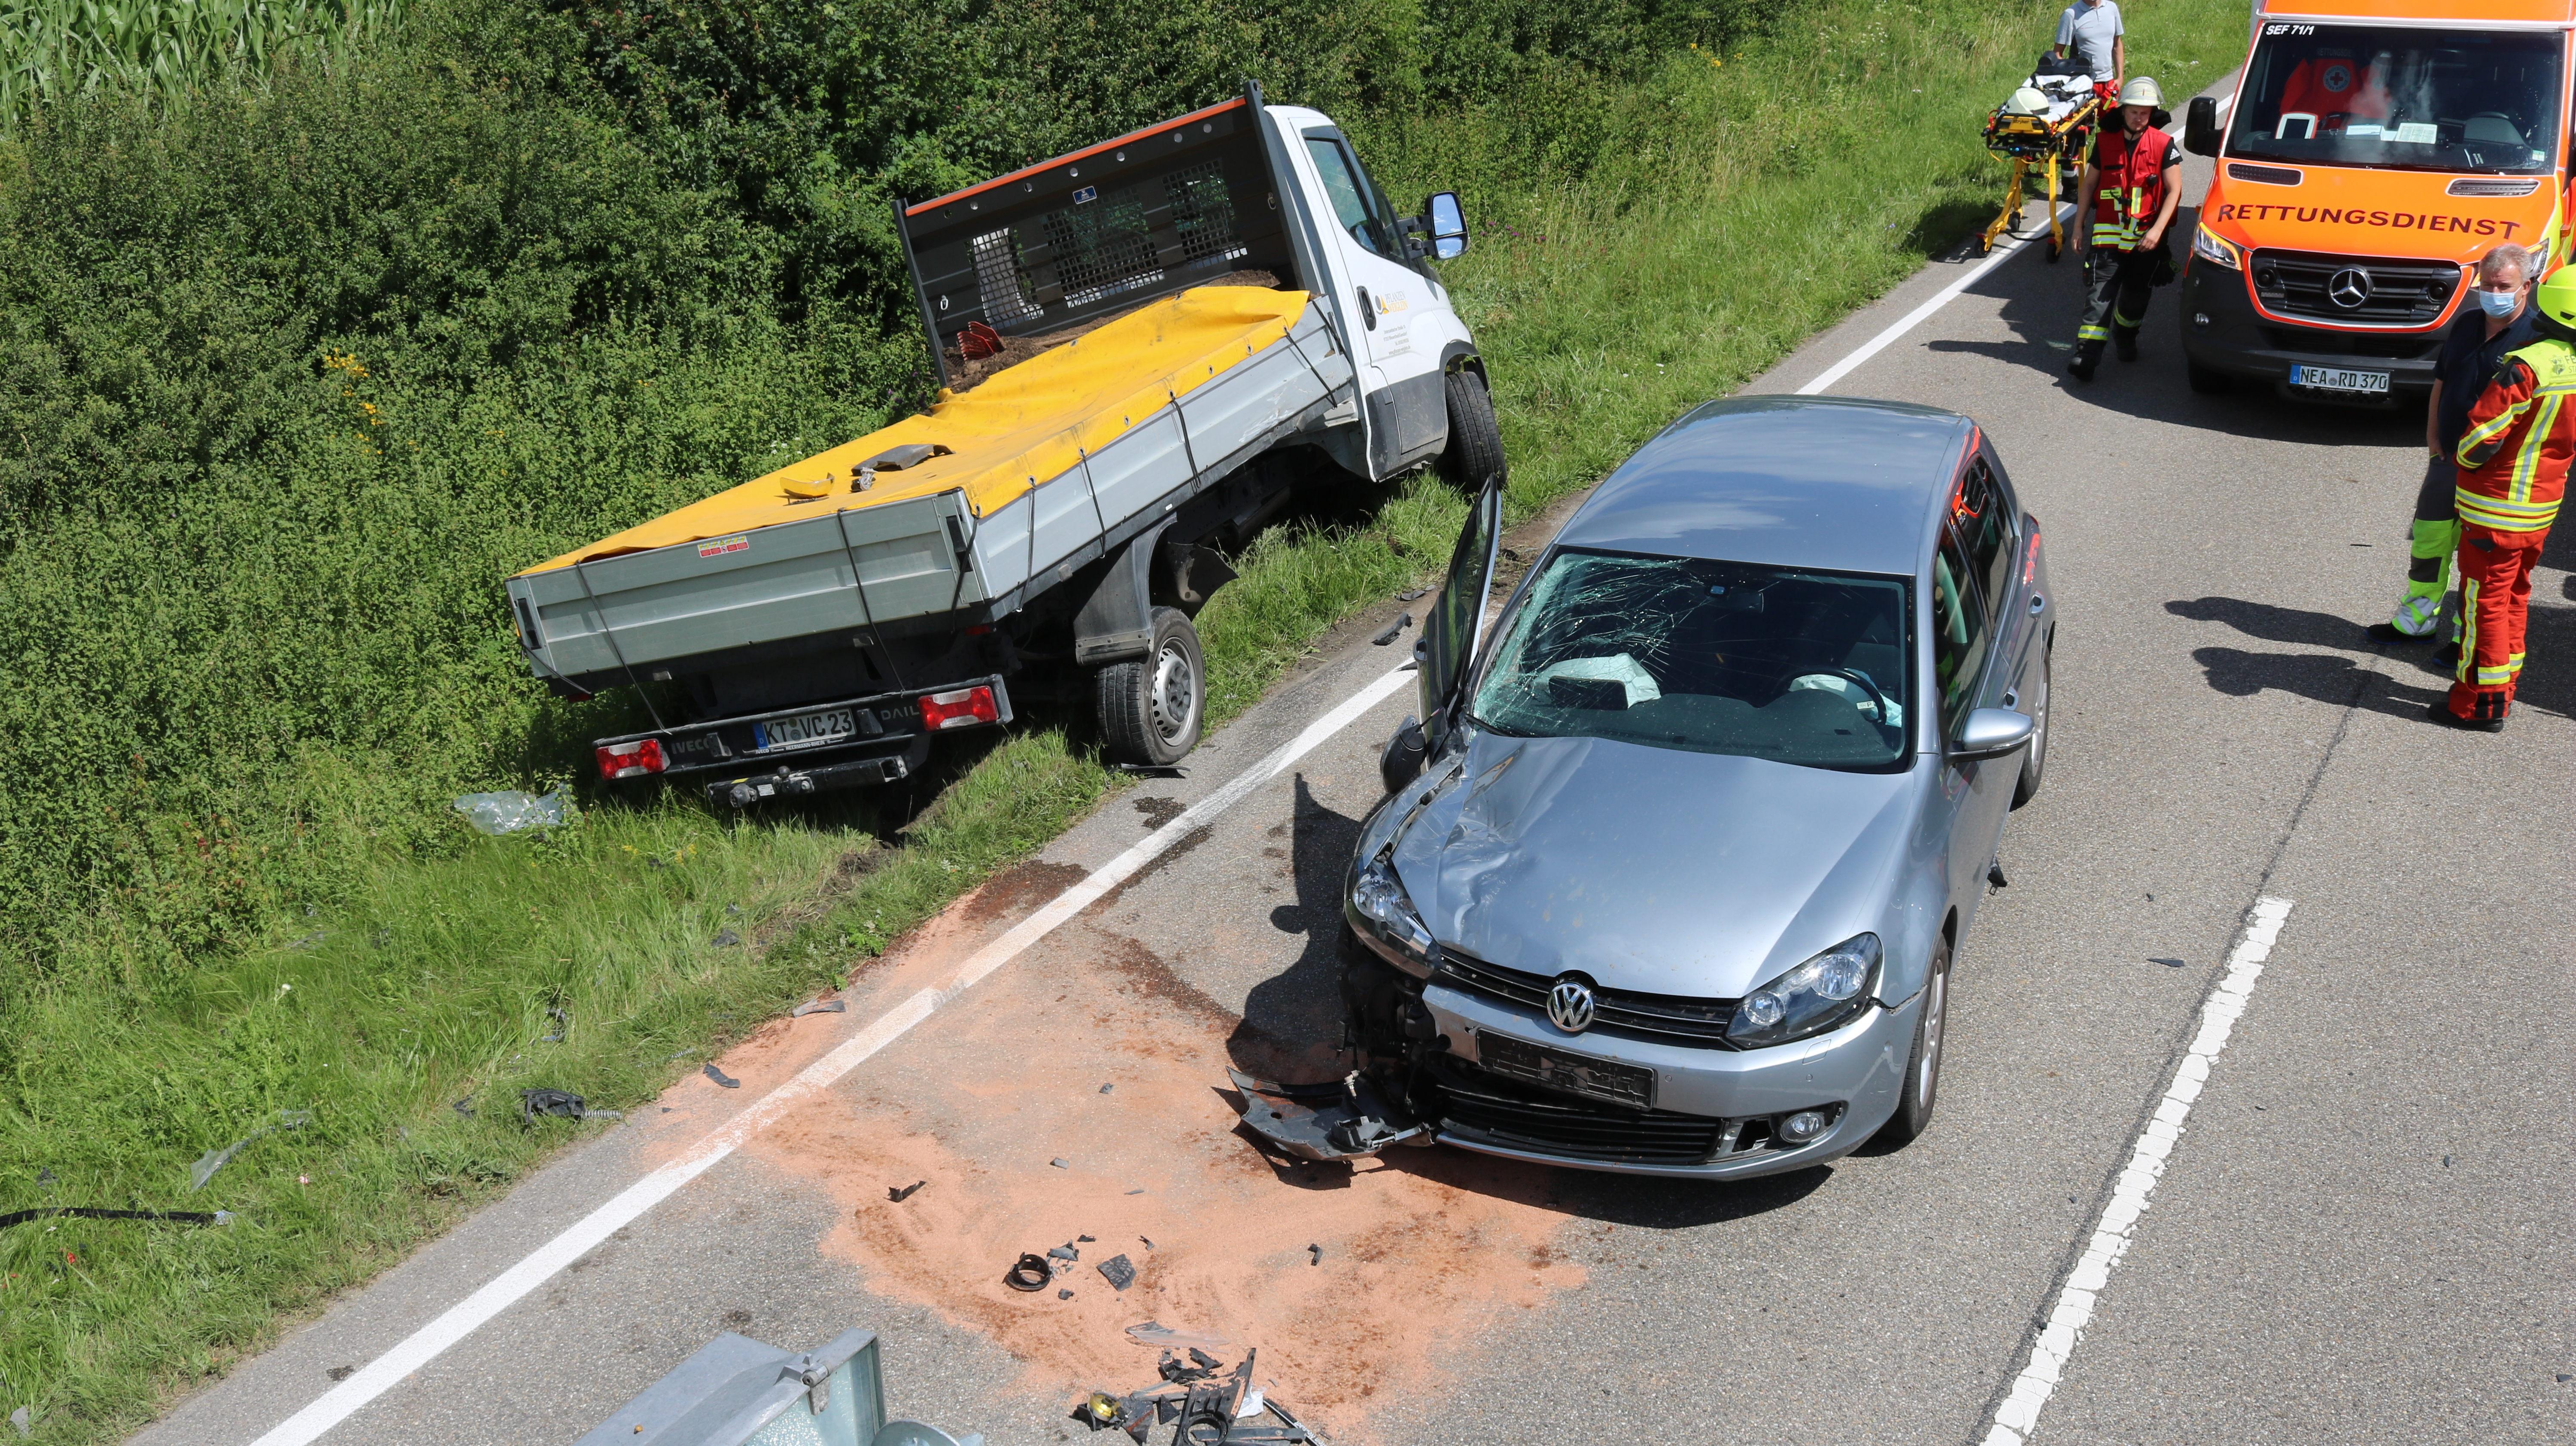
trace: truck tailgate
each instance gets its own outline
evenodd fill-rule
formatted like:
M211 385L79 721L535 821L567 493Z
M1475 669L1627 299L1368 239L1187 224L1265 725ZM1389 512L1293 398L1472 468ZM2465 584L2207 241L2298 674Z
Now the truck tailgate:
M651 664L806 635L853 631L972 606L1005 613L1194 489L1213 482L1353 383L1353 369L1306 293L1243 287L1199 288L1156 302L879 431L524 571L507 584L523 644L540 674L614 682ZM930 444L943 452L854 491L859 464L904 444Z

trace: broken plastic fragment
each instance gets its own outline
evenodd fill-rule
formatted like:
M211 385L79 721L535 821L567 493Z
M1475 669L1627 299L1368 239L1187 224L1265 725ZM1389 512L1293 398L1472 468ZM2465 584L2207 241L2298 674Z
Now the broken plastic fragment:
M32 1437L30 1408L20 1405L8 1418L11 1425L15 1427L21 1438Z
M1072 1298L1074 1293L1070 1288L1060 1288L1058 1291L1058 1297L1060 1300Z
M1311 1243L1307 1248L1310 1253L1310 1265L1319 1266L1323 1255L1322 1247L1318 1244Z
M453 806L477 831L494 837L535 828L558 826L568 821L571 800L566 788L558 788L542 796L516 791L468 794L455 799Z
M1104 1095L1112 1092L1114 1088L1114 1083L1105 1083L1099 1087L1098 1093Z
M280 1110L278 1116L278 1122L261 1128L220 1151L210 1151L195 1162L191 1170L191 1191L202 1189L208 1180L240 1151L257 1140L277 1131L295 1129L311 1120L311 1112L306 1110Z
M798 1005L791 1012L791 1017L800 1018L810 1014L826 1012L847 1012L847 1003L843 1000L835 999L827 1001L813 1001Z
M907 1199L925 1185L926 1181L917 1181L910 1185L901 1187L889 1187L888 1196L890 1201L899 1203Z
M589 1113L581 1096L555 1088L522 1089L523 1122L532 1122L539 1115L577 1119L583 1118Z
M1051 1167L1062 1169L1070 1169L1069 1163L1065 1158L1058 1157L1050 1160Z
M1176 1331L1151 1320L1126 1328L1125 1333L1130 1340L1142 1345L1176 1349L1196 1346L1220 1350L1229 1348L1230 1342L1213 1336Z
M1053 1278L1053 1270L1046 1258L1032 1252L1024 1252L1006 1273L1003 1283L1015 1290L1032 1293L1044 1288Z
M1047 1253L1049 1257L1070 1262L1079 1261L1079 1251L1069 1244L1051 1248Z
M722 948L735 947L741 943L739 932L727 927L715 935L711 942L713 947Z
M1137 1271L1126 1255L1121 1254L1099 1264L1097 1270L1121 1293L1135 1282Z
M1077 1243L1094 1243L1096 1238L1088 1234L1079 1234L1076 1238Z
M721 1087L728 1089L740 1088L740 1081L727 1075L713 1063L707 1063L701 1072L709 1079Z
M1413 621L1408 611L1372 638L1372 643L1377 646L1387 646Z
M1395 1114L1356 1073L1335 1084L1290 1086L1259 1080L1231 1068L1227 1073L1243 1096L1242 1119L1256 1134L1294 1157L1315 1161L1335 1161L1374 1156L1388 1146L1424 1134L1424 1126L1414 1122L1399 1129L1391 1120Z

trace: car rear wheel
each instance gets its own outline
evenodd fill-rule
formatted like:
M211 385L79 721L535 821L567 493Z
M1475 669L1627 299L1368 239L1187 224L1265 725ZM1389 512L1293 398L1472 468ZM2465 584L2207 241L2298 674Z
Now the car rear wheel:
M1151 639L1146 657L1103 667L1096 676L1097 714L1107 748L1115 761L1155 766L1172 764L1190 752L1200 738L1205 694L1203 653L1191 621L1176 609L1158 607L1153 610Z
M1936 950L1929 969L1905 1074L1904 1094L1894 1115L1878 1132L1877 1139L1888 1146L1903 1146L1918 1138L1929 1125L1937 1098L1941 1066L1946 1043L1947 980L1952 952L1946 940Z
M2038 790L2044 776L2053 683L2052 669L2053 649L2044 646L2043 655L2030 711L2034 724L2014 790L2010 807L2017 809L2028 803Z

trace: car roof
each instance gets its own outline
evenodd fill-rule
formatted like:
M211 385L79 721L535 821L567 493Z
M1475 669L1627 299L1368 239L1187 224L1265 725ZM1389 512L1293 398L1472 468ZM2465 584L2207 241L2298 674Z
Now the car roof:
M1952 482L1951 464L1972 424L1966 417L1935 408L1872 400L1760 395L1711 401L1684 415L1615 470L1561 529L1557 544L1660 555L1913 576L1921 570L1934 509Z

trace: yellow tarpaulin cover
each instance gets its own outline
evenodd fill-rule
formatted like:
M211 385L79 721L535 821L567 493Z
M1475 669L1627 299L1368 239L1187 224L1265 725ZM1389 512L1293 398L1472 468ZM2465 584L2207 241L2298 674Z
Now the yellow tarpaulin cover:
M946 394L931 410L526 570L533 573L616 555L729 535L766 525L962 488L976 516L989 516L1036 485L1069 469L1169 403L1283 337L1306 308L1310 293L1253 287L1199 287L1154 303L995 375L963 395ZM860 463L895 446L932 443L948 450L913 467L881 473L867 493L850 492L850 475ZM818 500L813 495L826 472L834 481Z

